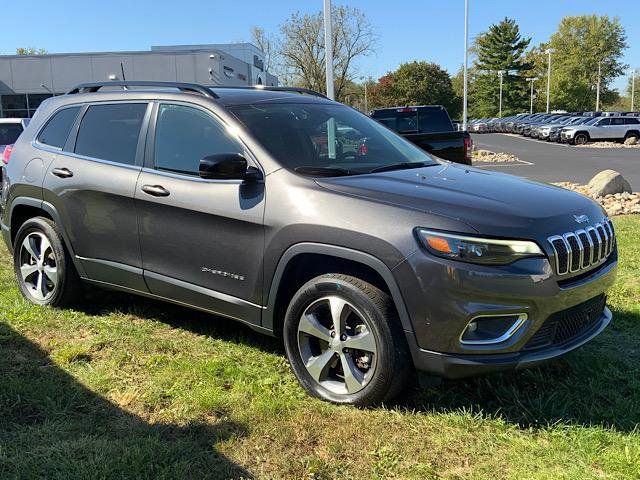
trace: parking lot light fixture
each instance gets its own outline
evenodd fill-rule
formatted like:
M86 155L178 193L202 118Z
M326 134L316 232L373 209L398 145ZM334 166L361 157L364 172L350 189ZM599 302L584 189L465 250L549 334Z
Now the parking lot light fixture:
M596 104L595 111L599 111L600 103L600 94L601 74L601 61L598 61L598 72L597 76L596 97Z
M546 113L549 113L550 109L550 90L551 68L551 54L554 53L554 49L550 48L549 48L545 50L545 52L548 56L548 60L547 83L547 96L546 109Z
M527 77L526 80L530 82L530 90L531 88L530 97L530 114L533 114L533 106L534 86L534 82L539 79L537 78L539 77Z

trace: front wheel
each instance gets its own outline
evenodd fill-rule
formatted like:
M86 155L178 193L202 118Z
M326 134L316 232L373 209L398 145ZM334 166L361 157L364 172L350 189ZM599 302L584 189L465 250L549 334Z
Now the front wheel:
M391 299L387 294L367 282L351 276L336 274L327 274L315 278L303 285L293 297L286 314L283 333L286 352L294 373L306 391L312 395L331 402L366 406L379 403L395 396L406 384L410 368L410 359L405 339Z
M588 138L586 134L582 133L580 133L576 135L574 139L574 144L577 145L583 145L587 143L588 142Z
M24 297L32 303L40 305L61 306L66 306L74 302L80 294L81 287L79 278L69 255L63 244L61 235L55 223L45 217L36 217L28 220L22 225L16 235L14 245L14 271L19 288Z

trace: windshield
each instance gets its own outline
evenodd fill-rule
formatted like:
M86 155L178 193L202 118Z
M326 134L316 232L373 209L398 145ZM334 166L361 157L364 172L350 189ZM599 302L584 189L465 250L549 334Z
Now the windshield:
M235 106L230 109L277 161L287 168L312 175L326 174L331 176L366 173L396 164L413 164L417 166L438 164L433 157L375 121L351 108L340 105L315 103L303 104L298 103L292 104L273 103Z
M22 125L18 123L0 123L0 145L7 145L14 144L17 139L23 130Z

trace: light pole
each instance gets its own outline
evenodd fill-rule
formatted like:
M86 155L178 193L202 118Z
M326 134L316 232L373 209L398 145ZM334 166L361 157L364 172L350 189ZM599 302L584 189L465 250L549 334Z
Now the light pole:
M367 113L368 111L368 103L367 90L367 86L368 78L366 77L360 77L361 81L363 81L364 89L364 112Z
M468 18L469 0L465 0L464 13L464 52L463 75L463 119L462 130L467 132L468 110Z
M530 114L534 113L533 112L533 104L534 86L534 82L539 79L536 77L529 77L525 79L530 82L531 86L530 87Z
M327 97L333 101L335 98L334 89L333 66L333 53L332 30L331 7L331 0L324 0L324 21L325 59L326 87ZM334 118L329 118L327 125L327 148L328 158L332 159L336 159L336 126Z
M499 117L502 117L502 108L503 88L503 76L505 72L507 71L501 70L497 72L499 77Z
M635 78L636 70L634 67L632 70L632 74L631 93L631 109L630 109L633 113L634 109L634 105L635 87Z
M596 92L596 105L595 110L599 112L600 98L600 94L601 74L601 62L599 59L598 64L598 68Z
M545 52L548 56L548 61L547 84L547 95L546 108L546 112L549 113L550 109L550 90L551 68L551 55L554 51L553 49L549 48L545 50Z
M331 9L331 0L324 0L324 21L325 59L326 81L326 85L327 97L334 101L334 90L333 67L333 55L332 32Z

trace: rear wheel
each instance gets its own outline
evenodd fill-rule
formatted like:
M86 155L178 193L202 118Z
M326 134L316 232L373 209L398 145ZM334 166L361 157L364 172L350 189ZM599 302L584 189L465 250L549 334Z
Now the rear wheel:
M574 140L574 144L577 145L583 145L587 143L588 141L588 136L584 133L579 133L575 136Z
M625 135L624 140L625 142L630 139L632 138L635 139L633 143L638 143L640 140L640 135L636 132L629 132Z
M14 245L14 271L19 288L24 297L32 303L40 305L63 306L69 305L78 298L81 290L80 280L70 257L63 244L62 237L55 223L45 217L36 217L26 221L20 228L15 238Z
M409 356L403 331L400 327L393 303L387 294L370 284L354 277L336 274L327 274L315 278L303 285L293 297L286 314L283 333L286 351L294 373L307 392L319 398L333 402L365 406L379 403L395 396L406 384L410 369Z

